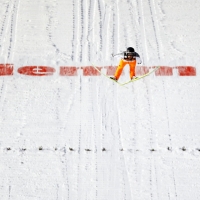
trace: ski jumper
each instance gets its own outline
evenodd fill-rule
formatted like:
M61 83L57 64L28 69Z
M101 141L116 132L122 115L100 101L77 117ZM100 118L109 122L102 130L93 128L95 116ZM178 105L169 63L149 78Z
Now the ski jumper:
M122 72L124 67L125 67L126 64L129 64L130 68L130 77L131 79L134 75L135 77L135 69L136 63L136 59L129 61L130 60L121 59L116 71L114 76L116 76L114 77L118 80Z
M134 51L132 59L128 59L127 57L124 57L124 59L121 59L118 66L114 76L116 79L117 80L118 80L126 64L129 64L130 68L130 79L132 79L135 75L135 68L137 63L140 64L141 64L141 60L139 55L136 51L135 53Z

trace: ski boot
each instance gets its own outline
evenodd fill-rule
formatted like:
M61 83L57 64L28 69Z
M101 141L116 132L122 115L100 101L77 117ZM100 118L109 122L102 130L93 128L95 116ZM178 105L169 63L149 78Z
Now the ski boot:
M117 82L117 79L115 77L111 77L109 78Z
M133 80L139 78L136 76L134 76L130 79Z

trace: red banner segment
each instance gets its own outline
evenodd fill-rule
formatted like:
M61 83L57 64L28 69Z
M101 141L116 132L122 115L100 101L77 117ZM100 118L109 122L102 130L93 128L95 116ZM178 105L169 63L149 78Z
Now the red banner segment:
M192 66L179 66L177 67L179 76L196 76L196 68Z
M60 75L63 76L77 76L78 75L77 72L77 67L60 67Z
M53 74L55 71L56 70L52 67L44 66L24 66L18 69L18 73L25 75L34 76L46 76L53 75Z
M107 71L106 75L111 76L113 76L114 75L117 68L117 66L105 66L104 69L105 67Z
M90 66L85 66L87 67L81 67L82 70L83 68L83 75L86 76L100 76L101 75L94 67ZM96 67L100 70L103 68L101 67Z
M173 68L168 66L161 66L155 73L156 76L173 76Z
M14 68L13 64L0 64L0 76L8 76L13 75L13 70Z
M136 69L136 76L141 76L149 72L149 68L144 66L137 66Z

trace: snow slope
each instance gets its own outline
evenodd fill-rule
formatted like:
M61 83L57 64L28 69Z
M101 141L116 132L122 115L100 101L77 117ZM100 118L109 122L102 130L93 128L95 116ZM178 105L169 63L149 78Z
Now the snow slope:
M200 126L200 91L199 60L200 2L196 0L167 0L135 0L73 0L69 1L63 0L0 0L0 64L14 64L13 74L9 76L0 75L0 200L100 200L195 200L200 199L200 138L199 134ZM173 76L158 76L154 74L124 88L101 76L85 76L82 67L89 66L93 63L98 66L114 66L118 64L120 57L112 58L111 54L125 50L129 46L133 46L140 55L143 61L143 66L170 66L173 72ZM18 69L23 66L51 66L57 71L50 76L31 76L18 73ZM60 76L59 71L61 66L75 66L77 70L77 76ZM178 66L193 66L196 71L194 76L180 76ZM127 66L121 81L129 79Z

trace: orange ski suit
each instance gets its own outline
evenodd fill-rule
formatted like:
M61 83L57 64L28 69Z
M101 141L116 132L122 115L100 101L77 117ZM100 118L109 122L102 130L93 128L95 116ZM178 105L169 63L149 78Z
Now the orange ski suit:
M121 59L116 71L114 76L116 76L114 77L118 80L122 72L122 71L126 64L129 64L130 68L130 77L131 79L134 75L135 77L135 69L136 63L136 59L130 60Z

